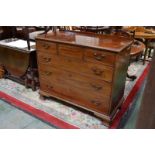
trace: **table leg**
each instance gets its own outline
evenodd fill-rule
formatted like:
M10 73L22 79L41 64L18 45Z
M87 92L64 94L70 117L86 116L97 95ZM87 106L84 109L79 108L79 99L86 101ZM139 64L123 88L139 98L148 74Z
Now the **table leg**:
M146 61L147 51L149 49L146 48L144 53L143 64L144 66Z
M148 47L147 48L148 40L145 41L146 48L145 49L143 61L143 65L145 65L147 53Z
M148 54L148 58L151 58L151 54L152 48L149 48Z

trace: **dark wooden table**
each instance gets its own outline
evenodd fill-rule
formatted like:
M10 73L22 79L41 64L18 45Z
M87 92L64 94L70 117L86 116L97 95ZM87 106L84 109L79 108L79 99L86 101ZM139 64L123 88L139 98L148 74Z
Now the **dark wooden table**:
M31 50L28 49L28 47L24 48L19 48L11 46L10 45L4 43L16 41L13 39L5 39L7 40L0 41L0 65L3 66L3 67L5 71L4 77L7 78L11 79L22 84L25 84L26 87L30 87L34 90L36 90L36 86L37 82L36 83L37 73L37 69L36 52L35 47L32 47L31 45ZM30 83L28 80L30 76L31 80ZM18 40L17 38L16 42Z
M144 42L146 46L144 54L144 59L143 64L145 64L147 53L149 40L150 41L153 39L155 39L155 31L151 30L153 31L143 32L135 32L135 38L138 39L144 39Z
M132 57L137 56L142 54L145 49L145 44L142 42L135 40L131 47L130 57L131 56Z
M136 61L138 61L139 58L142 54L145 49L145 44L139 41L135 40L134 41L131 47L130 56L130 62L132 58L132 57L136 57ZM127 77L133 81L138 77L135 75L129 75L127 72Z
M148 44L150 41L155 39L155 30L153 29L148 29L144 27L134 26L129 26L131 27L127 27L123 28L123 30L128 31L135 31L134 38L139 40L143 40L143 42L144 42L146 46L145 48L144 55L143 64L145 64L146 60L147 52L148 48Z

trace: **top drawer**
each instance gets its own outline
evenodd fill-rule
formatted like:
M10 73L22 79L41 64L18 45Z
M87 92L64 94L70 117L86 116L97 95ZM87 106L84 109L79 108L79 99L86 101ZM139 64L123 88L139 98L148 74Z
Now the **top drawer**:
M113 65L115 64L115 60L116 56L114 53L106 52L105 52L101 50L89 49L90 48L86 49L85 50L85 60L86 60L96 63L96 62L100 62L106 65L114 66Z
M37 41L36 47L37 45L37 51L46 51L50 53L56 54L57 52L56 47L56 43L47 42L43 41Z

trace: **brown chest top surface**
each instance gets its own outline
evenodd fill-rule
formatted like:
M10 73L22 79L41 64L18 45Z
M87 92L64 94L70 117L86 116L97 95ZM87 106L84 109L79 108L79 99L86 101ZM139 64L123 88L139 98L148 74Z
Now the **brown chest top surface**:
M116 52L119 52L126 48L128 46L132 44L132 40L123 36L109 35L102 35L90 33L69 32L63 32L64 31L60 32L54 32L46 34L40 35L36 38L38 39L48 41L63 43L68 44L82 46L88 47L105 50Z

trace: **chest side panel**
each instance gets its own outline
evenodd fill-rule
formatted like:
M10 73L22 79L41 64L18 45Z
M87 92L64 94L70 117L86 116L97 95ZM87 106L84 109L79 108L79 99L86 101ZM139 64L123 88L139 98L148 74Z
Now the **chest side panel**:
M122 98L124 94L125 85L127 73L128 67L129 66L130 52L131 47L129 47L127 48L123 51L117 55L116 59L116 63L115 68L113 80L112 93L110 112L111 113L117 106L119 102Z

